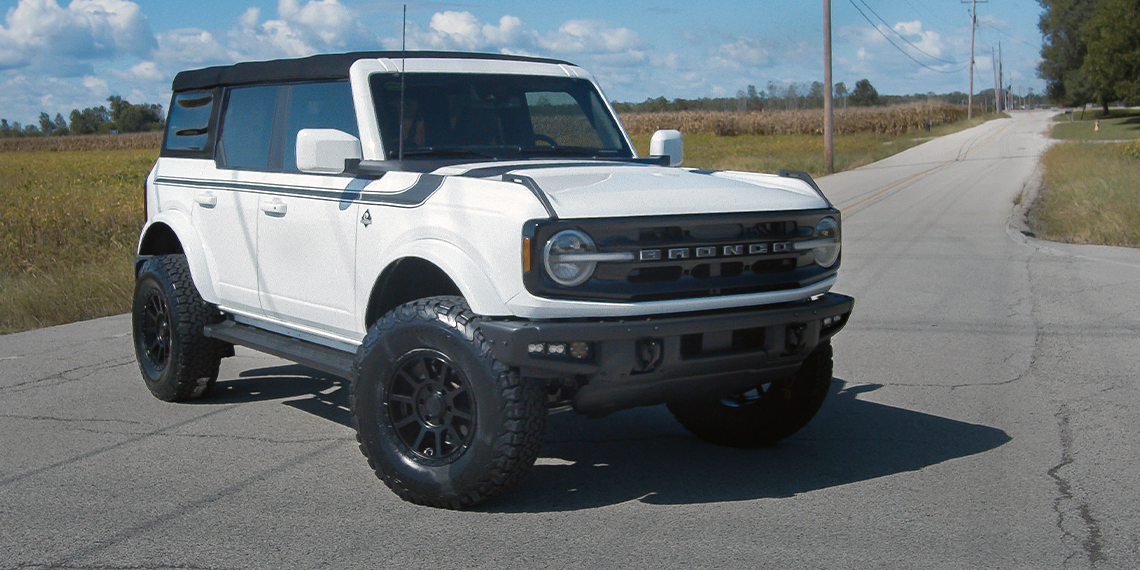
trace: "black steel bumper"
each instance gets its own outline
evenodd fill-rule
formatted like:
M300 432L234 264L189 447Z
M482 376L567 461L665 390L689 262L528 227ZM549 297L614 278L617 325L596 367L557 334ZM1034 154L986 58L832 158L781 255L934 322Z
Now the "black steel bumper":
M572 400L576 411L593 414L686 398L717 396L747 391L767 381L794 374L814 348L838 332L847 322L853 307L853 298L830 292L812 301L674 316L563 321L485 320L479 325L498 360L519 370L523 376L542 378L577 378L583 382Z

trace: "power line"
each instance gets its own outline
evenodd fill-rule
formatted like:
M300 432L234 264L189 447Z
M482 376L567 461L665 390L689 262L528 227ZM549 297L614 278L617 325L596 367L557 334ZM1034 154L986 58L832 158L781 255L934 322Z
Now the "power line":
M946 21L943 17L935 12L925 5L920 2L916 3L917 0L914 1L910 0L903 0L918 12L918 6L921 6L924 11L931 16L939 20L944 24L948 25L952 25L951 23Z
M1012 42L1033 47L1031 43L1022 38L1016 37L1011 35L1005 31L998 27L988 23L981 19L977 24L981 27L985 27L997 32L1005 37Z
M932 67L920 61L898 45L877 26L859 7L854 0L849 0L853 6L868 22L868 23L894 47L904 55L919 65L931 71L948 74L958 73L965 69L969 64L954 70L943 70Z
M950 61L944 60L925 51L909 40L895 29L883 18L869 6L865 0L860 0L861 3L877 18L889 29L897 36L916 50L937 61L953 65L960 62Z

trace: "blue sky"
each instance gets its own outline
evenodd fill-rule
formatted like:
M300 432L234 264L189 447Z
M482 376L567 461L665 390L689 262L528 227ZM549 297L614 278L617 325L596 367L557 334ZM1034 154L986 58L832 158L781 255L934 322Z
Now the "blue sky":
M103 104L111 94L136 102L168 104L170 80L180 70L242 61L370 49L399 49L402 2L337 0L0 0L0 118L35 124L40 111L68 114L71 109ZM576 62L594 73L610 100L639 101L652 97L732 96L750 84L763 91L771 83L782 86L822 81L822 1L665 0L610 2L575 0L516 2L408 2L407 42L409 49L465 50L550 56ZM970 5L959 0L833 0L834 80L850 87L866 77L883 94L967 91L970 36ZM975 91L993 87L991 49L1002 46L1006 76L1016 92L1043 92L1044 84L1035 75L1041 40L1037 25L1041 9L1036 0L991 0L978 6Z

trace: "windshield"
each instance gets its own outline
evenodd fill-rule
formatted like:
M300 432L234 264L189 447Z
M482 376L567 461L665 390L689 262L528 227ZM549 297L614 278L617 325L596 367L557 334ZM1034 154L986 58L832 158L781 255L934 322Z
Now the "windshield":
M560 156L614 158L629 158L633 156L617 124L590 81L572 78L497 74L412 73L404 76L403 125L403 151L405 159L451 157L516 158L522 156ZM400 153L401 79L398 74L376 74L370 80L387 159L396 159Z

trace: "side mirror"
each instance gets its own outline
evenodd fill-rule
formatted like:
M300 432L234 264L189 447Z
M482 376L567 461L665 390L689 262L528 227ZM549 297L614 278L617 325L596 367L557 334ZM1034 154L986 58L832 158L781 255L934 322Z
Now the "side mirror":
M361 160L363 156L361 142L357 137L336 129L301 129L298 134L296 144L296 157L298 170L312 174L340 174L346 171L346 160Z
M676 130L657 130L651 138L650 149L650 156L668 156L668 166L676 166L681 164L683 159L683 144L681 131Z

